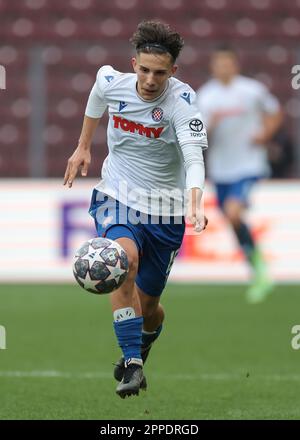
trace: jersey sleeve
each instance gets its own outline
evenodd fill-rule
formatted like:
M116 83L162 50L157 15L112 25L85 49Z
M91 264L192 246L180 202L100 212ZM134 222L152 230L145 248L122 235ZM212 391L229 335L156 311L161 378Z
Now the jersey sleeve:
M102 116L105 111L107 107L107 102L105 96L105 92L113 76L114 69L110 66L103 66L98 70L96 80L90 93L85 111L85 115L92 118L98 118L102 117Z
M207 149L207 136L202 117L198 109L196 101L196 93L191 89L189 89L180 94L173 111L172 121L183 157L186 176L186 187L188 190L195 187L203 189L204 187L205 172L204 168L203 149Z
M270 114L278 112L280 109L280 104L277 98L273 95L270 92L265 85L261 84L259 86L259 104L262 111Z

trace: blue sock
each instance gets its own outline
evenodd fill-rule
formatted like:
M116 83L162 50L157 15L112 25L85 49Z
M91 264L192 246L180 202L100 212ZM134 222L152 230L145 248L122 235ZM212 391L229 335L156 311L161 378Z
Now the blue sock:
M117 337L119 345L122 350L124 358L126 363L131 359L141 359L142 328L143 324L143 317L138 317L134 318L128 319L121 321L117 321L113 322L115 333Z
M156 331L149 333L142 332L142 349L147 347L156 340L159 336L162 330L162 323L156 330Z

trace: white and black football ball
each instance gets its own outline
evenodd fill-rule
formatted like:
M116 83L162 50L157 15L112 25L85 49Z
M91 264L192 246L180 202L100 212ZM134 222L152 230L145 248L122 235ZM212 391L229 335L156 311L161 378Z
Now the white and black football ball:
M126 252L120 244L115 241L105 238L92 238L85 242L76 252L73 265L73 271L75 278L81 287L90 292L97 294L107 294L119 288L126 278L128 271L128 261Z

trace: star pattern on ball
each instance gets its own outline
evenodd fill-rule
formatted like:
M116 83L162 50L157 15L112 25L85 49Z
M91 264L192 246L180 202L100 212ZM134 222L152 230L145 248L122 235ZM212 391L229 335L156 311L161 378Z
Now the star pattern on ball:
M85 278L82 278L78 276L78 278L81 282L82 283L84 288L87 289L94 289L96 293L97 291L97 290L95 286L101 281L97 280L93 280L90 278L90 274L88 270Z

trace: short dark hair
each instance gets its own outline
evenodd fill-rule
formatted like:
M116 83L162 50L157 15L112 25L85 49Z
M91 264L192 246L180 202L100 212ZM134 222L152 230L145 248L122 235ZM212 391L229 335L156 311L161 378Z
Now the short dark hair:
M226 42L223 42L223 43L216 45L214 49L213 48L213 53L224 52L230 53L231 54L235 56L237 56L237 52L235 48L230 44Z
M142 21L138 26L130 41L135 47L137 53L143 52L146 53L154 53L158 54L167 53L171 55L173 61L174 63L184 45L184 41L180 34L170 28L170 26L161 22L153 20L154 21Z

